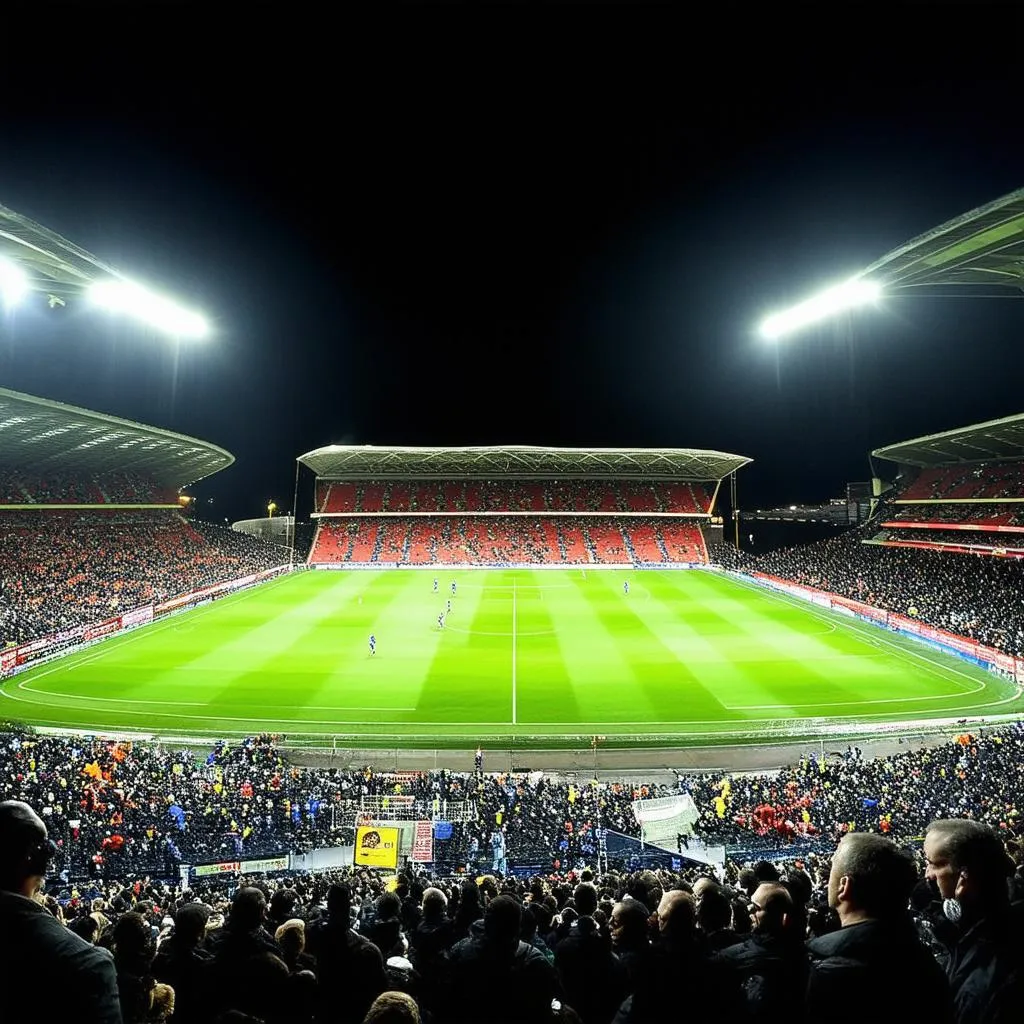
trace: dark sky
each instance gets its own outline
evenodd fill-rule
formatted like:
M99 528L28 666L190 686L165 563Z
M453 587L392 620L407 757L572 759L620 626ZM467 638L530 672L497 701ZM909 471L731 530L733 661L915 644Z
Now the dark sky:
M256 516L270 497L290 507L295 455L328 442L714 447L754 458L740 482L745 505L826 498L868 473L868 450L912 436L1023 411L1022 302L903 298L772 347L754 331L763 314L848 275L912 236L1024 184L1016 24L984 7L897 8L859 28L851 12L715 20L695 7L383 7L378 21L290 19L276 4L218 26L209 7L155 6L142 16L122 10L55 17L21 32L0 73L0 199L130 274L158 285L214 319L214 339L180 346L70 306L65 311L26 310L0 324L0 384L196 435L230 449L237 465L195 488L213 516Z

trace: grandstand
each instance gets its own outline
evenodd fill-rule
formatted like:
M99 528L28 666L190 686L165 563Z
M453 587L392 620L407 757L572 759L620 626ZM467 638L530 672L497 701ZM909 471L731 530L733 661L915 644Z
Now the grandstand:
M878 448L871 455L898 464L897 491L887 502L879 524L882 530L865 539L864 543L1010 558L1024 558L1024 413Z
M707 563L707 537L721 480L751 461L743 456L701 450L567 449L535 447L409 448L334 445L307 453L298 460L315 473L317 534L308 562L313 565L382 566L660 566Z
M274 549L222 528L186 520L177 493L183 486L232 465L233 456L218 446L175 433L0 388L0 540L4 555L4 573L0 599L0 655L4 669L20 666L64 648L149 621L185 593L238 578L288 560L281 548Z

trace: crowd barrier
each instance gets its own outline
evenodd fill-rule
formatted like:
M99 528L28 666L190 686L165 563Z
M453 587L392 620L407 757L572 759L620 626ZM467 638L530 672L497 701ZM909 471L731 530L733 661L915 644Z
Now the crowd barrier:
M893 631L975 664L1005 678L1024 684L1024 660L985 646L976 641L926 624L915 618L879 609L861 602L763 573L738 573L741 578L753 580L759 584L822 607Z
M93 623L37 639L0 651L0 677L10 676L32 665L71 653L99 641L150 623L159 618L196 607L204 603L253 586L291 571L295 567L287 564L234 580L212 585L178 596L167 601L130 610L97 623Z

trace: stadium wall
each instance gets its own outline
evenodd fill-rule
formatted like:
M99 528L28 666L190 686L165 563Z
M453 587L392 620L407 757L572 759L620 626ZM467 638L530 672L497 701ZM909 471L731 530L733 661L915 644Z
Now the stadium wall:
M932 627L913 618L884 610L831 593L766 574L754 572L729 574L857 619L875 626L880 626L962 659L1003 677L1024 685L1024 659L1014 657L983 645L974 640Z

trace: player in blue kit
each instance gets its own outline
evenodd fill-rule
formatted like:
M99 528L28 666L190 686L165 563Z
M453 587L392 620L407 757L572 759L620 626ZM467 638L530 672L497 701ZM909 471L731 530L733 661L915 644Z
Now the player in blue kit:
M369 637L368 646L369 644L369 653L372 657L375 653L376 645L376 641L375 637L372 633Z
M624 594L628 596L629 592L629 583L627 579L623 584L623 588Z

